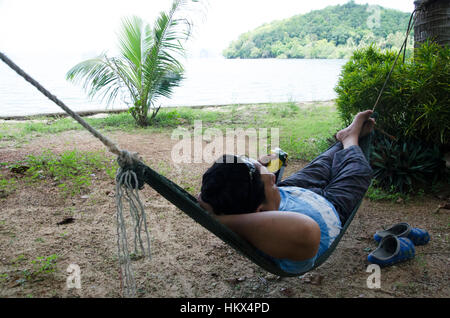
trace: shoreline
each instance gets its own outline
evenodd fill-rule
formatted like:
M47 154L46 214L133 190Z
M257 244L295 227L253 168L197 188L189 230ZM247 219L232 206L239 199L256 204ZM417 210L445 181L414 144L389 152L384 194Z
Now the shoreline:
M45 118L59 118L70 117L67 113L61 110L61 112L48 113L38 114L22 115L10 116L0 116L0 121L22 121L31 120L44 117ZM193 109L216 108L228 107L235 106L245 106L275 104L283 104L290 103L293 101L287 101L285 102L268 102L246 103L222 104L212 105L176 106L172 106L162 107L161 109L193 108ZM125 107L124 109L104 110L85 110L76 112L79 116L84 117L92 116L100 114L117 114L129 111ZM330 100L308 101L296 101L292 103L299 105L308 105L318 103L335 103L335 98Z

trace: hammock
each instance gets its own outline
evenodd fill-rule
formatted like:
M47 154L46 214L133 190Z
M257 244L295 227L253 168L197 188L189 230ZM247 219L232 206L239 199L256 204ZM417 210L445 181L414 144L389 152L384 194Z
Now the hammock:
M300 276L306 272L296 273L285 272L268 258L264 256L252 245L215 219L205 210L198 205L197 199L175 183L163 176L141 162L139 162L134 165L126 168L135 172L138 180L141 180L150 186L174 205L194 220L253 262L270 273L280 276L287 277ZM312 269L316 268L326 261L335 249L347 230L360 206L362 199L351 213L338 236L331 245L316 261ZM364 154L368 161L370 160L371 147L373 136L373 132L360 140L360 146ZM140 182L139 187L144 186Z

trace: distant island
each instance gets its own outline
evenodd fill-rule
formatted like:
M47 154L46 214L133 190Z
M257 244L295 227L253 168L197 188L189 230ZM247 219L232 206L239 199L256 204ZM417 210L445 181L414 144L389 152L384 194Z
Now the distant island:
M243 34L236 40L232 42L228 48L223 51L223 55L227 58L240 58L244 59L255 58L309 58L336 59L349 58L354 50L375 43L379 48L398 50L404 41L406 29L408 25L410 14L396 10L388 9L379 6L359 5L351 1L343 5L329 6L321 10L312 11L306 14L297 15L290 18L265 24L253 30ZM412 48L412 34L410 44Z

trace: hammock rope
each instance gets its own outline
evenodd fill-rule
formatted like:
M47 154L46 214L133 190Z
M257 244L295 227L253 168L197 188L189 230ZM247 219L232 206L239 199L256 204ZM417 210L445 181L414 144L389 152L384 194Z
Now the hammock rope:
M131 169L122 173L122 168L119 168L116 176L116 205L117 211L116 215L117 233L117 242L119 263L121 270L122 281L123 285L122 287L125 297L136 297L136 287L134 274L131 268L131 260L128 245L128 240L126 232L126 224L123 215L123 201L127 202L128 204L131 217L134 222L134 256L139 255L139 248L143 255L147 254L149 258L151 257L150 244L150 237L147 226L144 226L146 238L146 248L141 236L143 225L146 225L146 214L142 203L139 197L137 176Z
M415 24L416 18L416 17L415 13L420 10L423 10L420 8L416 8L412 13L410 17L407 29L405 38L393 64L387 76L379 93L376 101L374 105L372 110L375 111L376 107L377 107L382 95L391 76L399 58L403 50L403 63L405 59L405 57L407 44L409 35Z
M116 215L118 255L118 259L121 270L120 274L123 286L123 292L125 297L135 297L136 291L134 275L132 270L126 230L126 226L123 215L123 201L128 202L128 206L134 225L134 254L139 256L138 246L142 255L147 255L150 259L150 242L144 207L139 197L138 190L138 184L136 175L133 171L128 169L124 172L123 167L133 166L135 162L140 160L137 154L122 150L111 140L99 132L85 121L83 118L73 111L54 95L52 94L4 54L0 51L0 59L13 70L48 98L61 108L82 126L105 145L110 152L118 156L119 169L116 178L116 197L117 215ZM145 228L146 242L143 241L141 233Z

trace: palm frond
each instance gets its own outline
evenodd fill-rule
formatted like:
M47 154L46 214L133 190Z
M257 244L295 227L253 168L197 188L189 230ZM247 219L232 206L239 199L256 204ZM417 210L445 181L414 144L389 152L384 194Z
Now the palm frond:
M165 71L165 73L160 75L158 81L154 83L154 86L152 92L152 99L156 100L160 97L170 98L173 92L174 88L178 87L181 83L184 78L183 74L183 70L177 69L171 69Z
M96 58L84 61L76 65L67 72L66 79L75 83L82 83L82 86L86 91L91 99L98 96L102 101L106 98L109 105L115 100L118 95L120 90L124 83L120 77L118 72L113 65L109 62L107 57L104 54Z
M159 97L170 97L175 87L179 86L183 78L184 69L179 59L185 55L183 42L189 38L191 34L192 25L189 19L179 15L188 2L200 2L193 0L174 0L168 13L162 11L152 27L136 16L123 19L118 35L119 56L111 58L103 54L98 57L80 63L74 66L66 75L67 79L76 83L83 82L83 87L91 98L99 96L103 99L107 98L108 104L114 101L121 92L126 88L132 103L128 105L134 118L141 124L145 126L148 111Z
M124 18L122 21L122 26L119 35L119 47L122 58L126 61L129 66L131 71L133 71L128 74L133 80L138 88L142 86L142 66L145 55L146 48L145 45L145 26L143 21L138 17L134 16L130 18Z
M183 78L182 75L184 71L179 59L184 56L185 51L182 42L188 38L191 32L191 25L188 19L177 17L178 11L182 9L186 2L182 0L175 0L172 5L171 9L168 13L162 12L156 21L153 30L151 38L153 43L149 48L144 64L143 71L145 75L144 80L148 89L147 94L149 101L160 96L170 97L172 90L169 86L177 87Z

